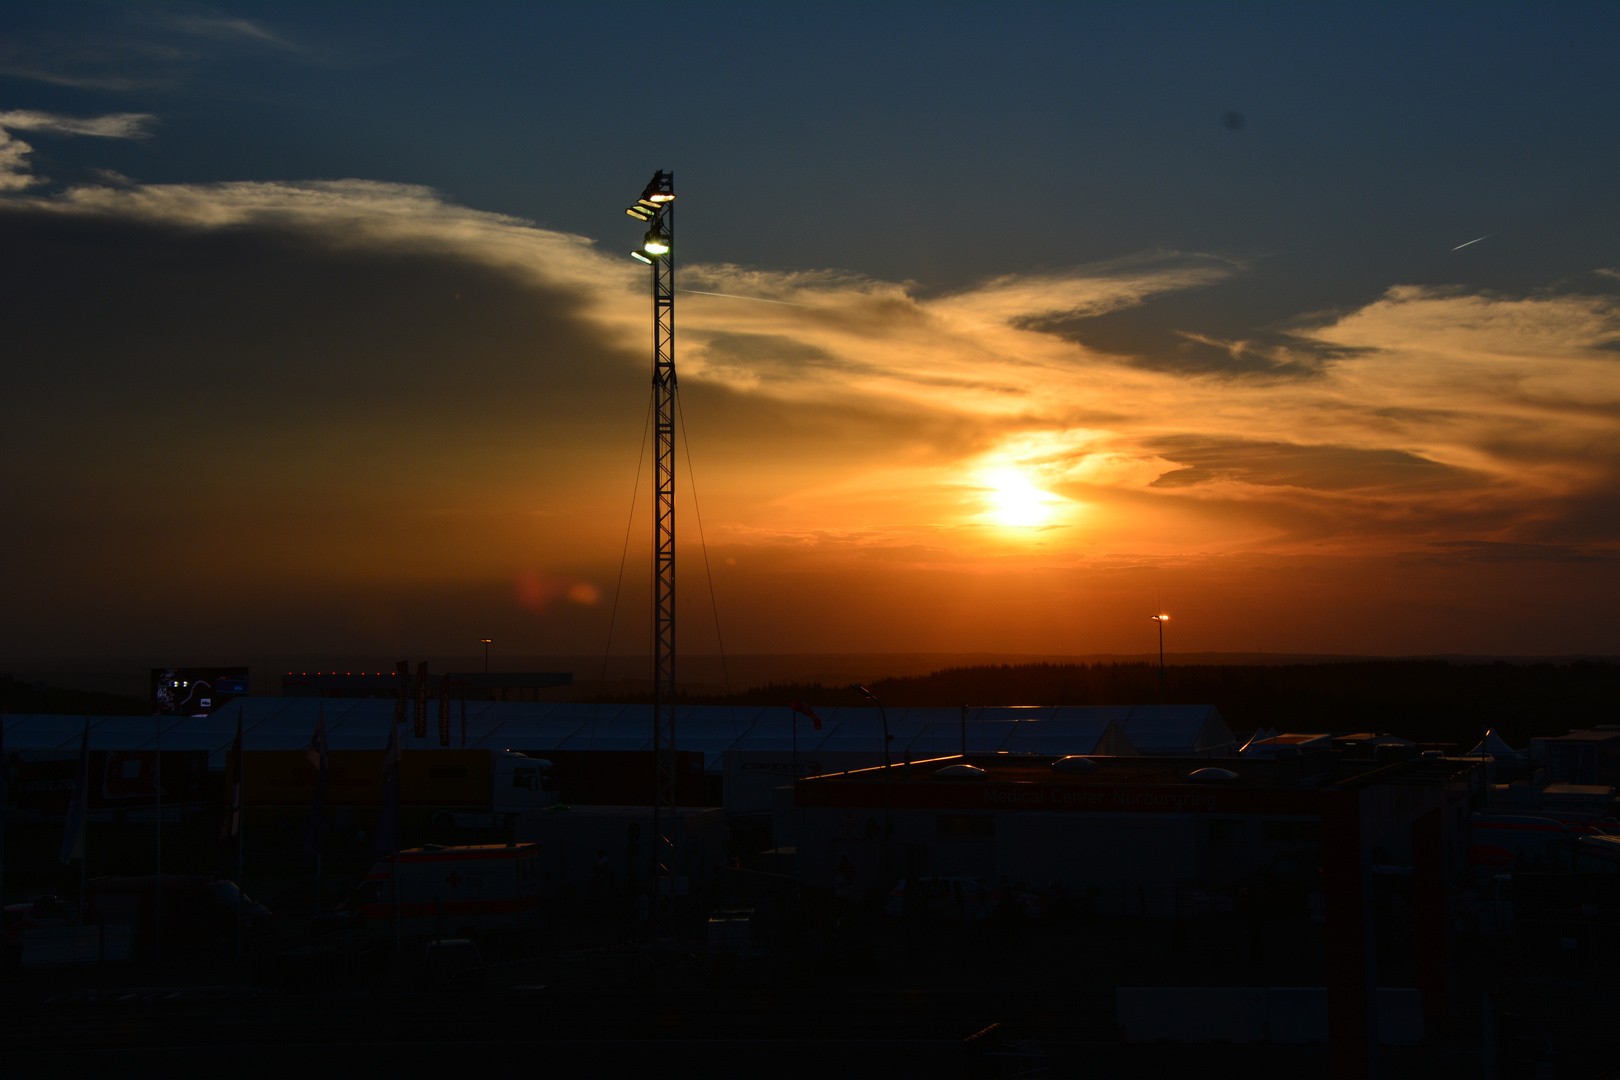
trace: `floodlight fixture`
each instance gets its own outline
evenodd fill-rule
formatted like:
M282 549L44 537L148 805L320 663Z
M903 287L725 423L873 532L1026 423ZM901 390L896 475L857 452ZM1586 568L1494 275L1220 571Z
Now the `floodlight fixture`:
M644 222L649 220L655 215L655 210L639 204L626 208L626 214L631 217Z
M631 257L645 264L652 265L652 259L641 252L632 250L630 254Z
M673 172L657 171L641 195L642 200L658 204L672 202L675 198L673 190Z
M644 238L643 251L651 255L663 255L670 251L669 237L655 229L647 232Z
M1160 705L1165 704L1166 692L1166 680L1164 646L1164 638L1163 633L1165 624L1171 618L1166 614L1160 614L1150 616L1150 620L1156 622L1158 628L1159 646L1159 675Z

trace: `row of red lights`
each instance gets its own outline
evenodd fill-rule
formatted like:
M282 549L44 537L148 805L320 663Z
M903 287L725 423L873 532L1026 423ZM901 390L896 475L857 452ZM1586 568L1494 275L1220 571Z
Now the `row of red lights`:
M362 672L358 674L363 676L368 675L397 675L397 672L380 672L370 673ZM326 673L320 672L316 672L317 676L327 674L337 675L337 672ZM355 673L349 672L344 672L345 676L351 676ZM285 675L290 676L295 673L290 671ZM300 675L307 676L308 672L301 672Z

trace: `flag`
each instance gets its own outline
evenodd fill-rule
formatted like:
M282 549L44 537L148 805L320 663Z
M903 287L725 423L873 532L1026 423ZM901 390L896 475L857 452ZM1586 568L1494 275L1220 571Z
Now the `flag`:
M399 846L398 839L400 793L400 744L399 725L390 725L389 738L383 762L383 807L374 836L373 849L378 852L396 852Z
M793 701L790 706L793 711L804 715L812 720L816 730L821 730L823 726L821 719L815 711L809 706L799 701Z
M439 746L449 748L451 739L450 730L450 675L446 672L441 682L439 701Z
M427 696L427 662L423 661L418 663L417 670L417 682L415 696L414 734L417 739L425 739L427 735L426 718Z
M227 764L234 768L230 815L223 831L223 837L227 838L235 836L241 831L243 800L243 782L242 778L243 766L243 725L242 708L239 704L236 734Z
M317 771L316 783L311 815L306 835L305 856L314 855L319 852L320 830L328 772L327 753L327 739L324 723L324 705L319 706L317 726L305 755Z
M90 723L86 716L73 791L66 819L59 861L65 864L84 857L86 832L89 760L88 738Z

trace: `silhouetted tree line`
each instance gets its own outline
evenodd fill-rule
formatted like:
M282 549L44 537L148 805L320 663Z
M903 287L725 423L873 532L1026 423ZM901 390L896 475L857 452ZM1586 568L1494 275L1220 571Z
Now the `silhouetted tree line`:
M10 714L96 715L143 715L153 712L151 703L144 698L103 692L81 691L48 686L44 682L27 683L7 674L0 677L0 702Z
M1474 744L1489 727L1521 748L1533 736L1559 735L1573 728L1620 722L1620 664L1584 661L1557 664L1461 663L1442 660L1392 660L1283 665L1177 665L1168 667L1166 700L1173 704L1214 704L1234 730L1359 731L1391 732L1420 742ZM880 679L868 686L886 706L1135 705L1159 702L1159 669L1154 663L1127 663L992 665L947 668L924 676ZM857 686L775 683L730 695L682 695L680 704L785 705L797 699L815 706L870 706ZM649 694L614 696L615 701L647 702Z

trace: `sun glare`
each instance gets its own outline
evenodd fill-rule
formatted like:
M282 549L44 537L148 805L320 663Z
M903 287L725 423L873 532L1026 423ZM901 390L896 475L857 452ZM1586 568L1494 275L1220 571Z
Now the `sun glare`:
M1019 471L1008 469L991 475L988 479L990 488L991 515L998 524L1011 527L1029 527L1044 524L1050 516L1050 497L1036 487Z

